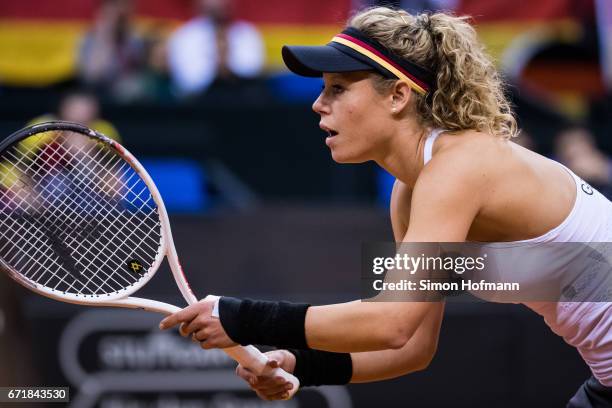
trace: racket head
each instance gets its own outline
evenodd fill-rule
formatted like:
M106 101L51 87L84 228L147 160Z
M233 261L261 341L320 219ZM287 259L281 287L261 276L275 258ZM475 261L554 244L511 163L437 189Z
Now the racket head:
M136 158L117 142L100 133L79 124L61 121L54 121L31 126L16 132L0 143L0 266L17 282L42 295L71 303L104 303L129 296L148 282L158 269L167 251L169 230L167 214L161 197L151 178Z

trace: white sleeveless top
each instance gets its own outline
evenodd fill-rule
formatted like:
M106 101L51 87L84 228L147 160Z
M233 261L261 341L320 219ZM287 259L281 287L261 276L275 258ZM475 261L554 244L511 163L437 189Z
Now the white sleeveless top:
M612 387L612 302L523 302L526 306L542 316L553 332L563 337L566 342L577 349L590 368L595 378L604 386ZM497 243L491 243L492 246L499 245L508 246L525 244L557 242L612 242L612 203L596 190L591 187L570 170L563 166L573 178L576 184L576 200L570 213L561 224L539 237L526 240ZM426 140L424 148L424 164L428 163L432 156L433 145L438 136L446 130L434 129Z

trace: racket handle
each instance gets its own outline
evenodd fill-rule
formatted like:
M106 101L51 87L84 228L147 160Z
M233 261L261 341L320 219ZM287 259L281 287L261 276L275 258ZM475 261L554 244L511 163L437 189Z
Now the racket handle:
M264 376L266 377L277 376L281 377L293 385L292 389L288 391L288 399L292 398L299 388L300 382L295 376L285 371L281 368L272 368L267 365L268 357L255 347L251 345L246 346L236 346L223 349L227 354L240 364L258 376ZM214 300L215 302L212 314L213 317L219 318L219 312L218 308L219 296L209 295L204 300Z
M228 355L240 364L258 376L263 376L267 377L276 376L281 377L293 385L292 389L288 391L288 399L292 398L299 388L299 380L293 375L278 367L274 368L267 366L268 357L251 344L247 346L237 346L223 349Z
M251 371L258 376L279 376L293 384L292 389L288 391L288 399L292 398L299 388L300 383L296 377L280 368L272 368L266 365L268 361L267 356L259 351L256 347L251 345L244 347L238 346L222 349L225 352L233 359L243 366ZM96 305L103 306L122 307L134 309L140 309L167 315L175 313L181 310L179 307L165 303L152 300L133 297L123 299L115 300L111 302L100 302ZM219 317L217 307L213 313L213 317ZM208 296L207 299L212 300Z

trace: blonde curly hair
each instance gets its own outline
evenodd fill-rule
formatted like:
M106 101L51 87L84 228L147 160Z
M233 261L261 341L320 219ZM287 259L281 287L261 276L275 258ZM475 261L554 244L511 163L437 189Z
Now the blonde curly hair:
M490 133L507 139L517 135L517 124L505 92L505 85L477 37L475 30L468 22L469 17L459 17L444 13L412 15L403 10L380 7L374 7L359 12L349 20L348 25L375 39L396 55L406 59L435 73L435 87L428 95L423 96L413 93L416 98L415 107L421 125L455 131L471 129ZM381 93L388 91L397 80L376 76L375 87Z

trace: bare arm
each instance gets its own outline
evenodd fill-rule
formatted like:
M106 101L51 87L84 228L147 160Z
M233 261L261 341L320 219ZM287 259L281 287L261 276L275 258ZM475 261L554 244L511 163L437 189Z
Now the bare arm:
M413 336L402 348L395 350L386 350L351 354L353 369L353 375L350 383L362 383L394 378L427 368L436 352L444 307L444 303L440 302L435 304L425 317Z
M437 347L437 342L443 311L443 303L439 303L428 314L413 336L401 349L356 353L351 353L352 367L351 383L359 383L370 382L393 378L413 372L425 369L433 357ZM291 385L281 378L258 376L239 365L236 370L237 374L247 382L260 398L267 400L274 400L287 398ZM280 367L288 372L293 373L296 366L296 357L290 352L286 350L275 350L267 353L269 360L269 366L273 368Z
M369 302L356 301L348 303L310 307L306 316L306 339L310 348L327 351L342 352L359 352L402 348L420 324L425 315L435 304L424 302L415 303L387 302Z
M443 316L444 304L439 302L439 306L429 311L412 337L401 349L356 353L351 354L353 368L352 383L372 382L396 377L420 370L425 369L433 358L437 348L439 333ZM395 242L401 241L408 229L412 195L412 191L400 182L396 181L393 188L390 205L390 215Z

